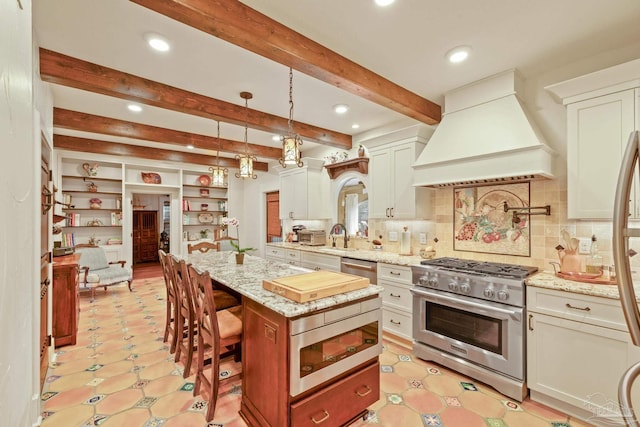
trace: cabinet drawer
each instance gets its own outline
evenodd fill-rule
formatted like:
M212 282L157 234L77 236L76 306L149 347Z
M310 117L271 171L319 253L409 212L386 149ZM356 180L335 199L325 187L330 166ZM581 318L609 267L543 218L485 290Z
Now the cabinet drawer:
M378 279L378 285L383 286L384 289L381 294L383 302L387 305L395 306L399 309L411 311L413 302L412 295L409 286L394 283L384 279Z
M395 265L378 263L378 279L389 279L400 282L405 283L410 285L412 281L412 275L411 268L407 266L399 266Z
M285 249L284 256L285 261L289 262L291 261L295 261L299 263L301 260L301 255L299 250L297 250Z
M313 269L322 269L331 271L340 272L340 257L331 255L319 254L308 252L301 251L301 263L303 267Z
M267 257L281 260L285 258L285 249L280 247L278 247L266 246L265 255Z
M541 288L527 287L527 305L528 311L535 312L596 325L624 331L628 330L620 304L617 300L574 293Z
M329 386L307 398L291 406L291 426L300 427L321 425L323 427L341 426L369 406L379 400L379 363L377 362Z
M410 313L396 309L387 305L383 305L383 330L410 340L412 339L412 316Z

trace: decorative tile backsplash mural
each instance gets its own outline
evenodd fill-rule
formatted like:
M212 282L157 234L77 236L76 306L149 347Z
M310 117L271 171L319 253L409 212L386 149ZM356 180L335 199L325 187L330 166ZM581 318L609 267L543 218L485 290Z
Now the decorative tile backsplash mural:
M529 207L530 191L529 181L524 183L492 185L488 186L460 187L453 189L453 212L454 217L453 238L454 250L521 256L530 256L531 252L530 243L530 235L528 218L524 218L516 224L512 222L513 215L509 212L505 212L505 204L509 207Z

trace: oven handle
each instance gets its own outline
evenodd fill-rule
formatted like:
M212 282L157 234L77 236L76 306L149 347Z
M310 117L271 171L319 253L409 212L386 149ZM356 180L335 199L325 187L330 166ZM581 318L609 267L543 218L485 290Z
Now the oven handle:
M438 303L462 310L468 310L470 307L476 309L484 313L491 314L496 312L512 318L518 322L522 322L522 308L507 309L492 305L488 311L485 304L472 301L468 299L461 299L465 297L452 297L442 293L436 293L425 289L411 288L411 292L415 295L422 296L428 298L430 301Z

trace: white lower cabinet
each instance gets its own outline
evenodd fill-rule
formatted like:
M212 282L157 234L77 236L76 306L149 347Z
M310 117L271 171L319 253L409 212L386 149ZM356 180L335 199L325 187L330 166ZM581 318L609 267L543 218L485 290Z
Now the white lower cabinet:
M300 250L294 249L285 249L284 254L284 262L285 262L291 265L297 266L301 266L301 254Z
M402 266L380 263L377 264L377 276L378 284L384 288L381 294L383 305L383 330L406 340L412 340L412 295L410 291L412 284L412 277L411 268L407 266Z
M321 254L311 252L301 251L301 265L302 267L314 270L325 270L337 272L340 272L341 266L341 258L337 256Z
M533 287L528 287L527 292L528 326L527 361L527 380L532 400L542 403L575 416L595 425L614 425L622 422L617 396L618 382L627 368L640 359L640 350L632 344L623 319L619 301L610 299ZM633 400L637 402L640 394L635 393Z
M284 262L285 258L285 249L280 247L275 247L267 245L265 251L265 259L269 261Z

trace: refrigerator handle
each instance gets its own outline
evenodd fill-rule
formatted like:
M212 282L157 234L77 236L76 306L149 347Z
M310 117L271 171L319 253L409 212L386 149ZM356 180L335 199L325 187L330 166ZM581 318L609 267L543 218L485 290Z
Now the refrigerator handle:
M628 227L629 202L633 180L633 176L638 159L640 146L640 132L634 131L630 136L622 161L616 191L614 203L613 228L613 256L616 270L618 285L622 307L632 340L636 346L640 346L640 312L638 308L632 278L629 257L629 237L640 237L640 229L632 229Z

